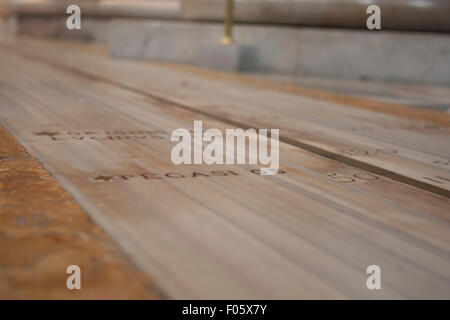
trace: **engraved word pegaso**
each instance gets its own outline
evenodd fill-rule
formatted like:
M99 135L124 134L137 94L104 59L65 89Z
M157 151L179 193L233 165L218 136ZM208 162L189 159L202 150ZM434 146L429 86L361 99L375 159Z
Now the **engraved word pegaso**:
M172 148L171 155L171 159L174 164L206 164L210 165L215 164L258 164L268 166L260 168L260 175L273 175L278 173L279 165L279 129L271 129L268 137L268 129L259 129L258 133L255 129L225 129L225 144L223 133L218 129L211 128L203 132L202 125L202 121L194 121L194 125L193 140L191 137L191 132L187 129L180 128L173 131L171 137L171 141L179 142ZM270 145L270 156L268 153L269 143ZM204 142L209 143L203 148ZM248 148L248 157L246 152ZM248 146L246 143L248 138Z

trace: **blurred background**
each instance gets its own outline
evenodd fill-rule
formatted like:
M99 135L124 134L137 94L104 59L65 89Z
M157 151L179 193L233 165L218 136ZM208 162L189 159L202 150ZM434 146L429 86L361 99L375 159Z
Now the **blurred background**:
M228 0L91 0L77 1L55 0L0 0L0 32L7 35L61 39L91 42L104 48L110 56L127 59L147 59L164 63L184 64L230 72L249 73L268 80L301 85L318 89L367 97L450 113L450 95L448 89L450 85L450 1L444 0L233 0L231 43L225 46L221 41L225 34ZM68 30L65 23L68 16L66 9L72 3L81 7L81 30ZM368 18L367 7L374 4L381 8L381 30L368 30L366 24Z

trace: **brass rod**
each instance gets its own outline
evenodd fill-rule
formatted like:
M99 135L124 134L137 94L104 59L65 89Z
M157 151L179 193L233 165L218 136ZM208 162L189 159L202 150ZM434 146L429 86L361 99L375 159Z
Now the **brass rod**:
M233 24L234 4L234 0L227 0L226 14L225 18L224 27L224 35L221 39L221 43L224 44L231 44L232 42L232 28Z

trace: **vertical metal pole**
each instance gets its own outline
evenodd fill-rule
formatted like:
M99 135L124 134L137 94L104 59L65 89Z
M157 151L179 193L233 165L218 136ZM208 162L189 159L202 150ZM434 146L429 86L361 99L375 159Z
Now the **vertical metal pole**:
M231 44L232 42L232 26L233 22L234 6L234 0L227 0L226 14L225 18L224 27L224 35L221 39L221 43L225 45Z

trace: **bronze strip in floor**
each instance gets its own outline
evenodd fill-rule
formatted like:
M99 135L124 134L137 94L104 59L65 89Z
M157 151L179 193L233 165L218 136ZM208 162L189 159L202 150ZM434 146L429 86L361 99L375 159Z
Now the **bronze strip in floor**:
M81 68L75 68L60 62L48 59L42 56L28 52L19 51L14 53L24 58L46 65L55 69L96 81L100 81L116 87L120 88L145 96L153 98L180 108L201 114L212 119L224 122L240 128L247 129L255 126L210 112L200 110L184 103L181 103L163 95L155 94L123 83ZM379 167L363 161L336 153L292 138L282 134L279 138L280 141L291 145L320 155L349 165L358 168L362 169L417 188L450 198L450 193L447 189L417 180L396 172ZM412 107L405 107L407 112L399 106L395 105L394 109L398 107L402 110L399 114L403 113L413 115L416 121L423 114L425 118L420 121L426 121L430 120L433 124L443 120L443 124L448 125L447 121L450 117L442 113L429 110L418 110ZM198 69L203 77L210 73L210 77L215 74L226 74L215 71L203 70ZM8 51L13 52L14 48L2 43L0 47ZM389 103L379 102L380 106L384 105L383 109L386 111L392 109L388 107ZM242 82L245 76L235 75L237 79ZM178 68L197 70L193 67L180 67ZM361 104L359 108L363 108L368 104ZM329 92L323 92L326 98ZM368 100L364 98L354 98L357 99ZM328 100L337 103L339 101L332 100ZM234 78L232 74L228 76ZM335 94L331 94L330 99Z
M426 122L437 125L450 126L450 115L445 113L427 109L419 109L415 107L373 99L311 88L296 84L291 84L274 81L270 81L251 75L230 73L222 71L203 69L196 67L184 65L164 63L164 66L171 69L204 77L226 81L240 83L260 88L273 90L296 95L339 104L343 104L351 107L378 112L406 119Z

